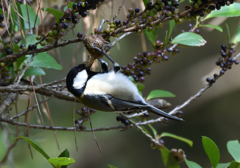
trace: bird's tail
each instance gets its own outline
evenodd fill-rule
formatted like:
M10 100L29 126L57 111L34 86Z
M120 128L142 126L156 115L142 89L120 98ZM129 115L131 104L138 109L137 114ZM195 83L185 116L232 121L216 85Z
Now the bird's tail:
M153 106L148 106L148 110L158 115L171 119L178 121L185 121L181 118L179 118L175 116L173 116L157 108Z

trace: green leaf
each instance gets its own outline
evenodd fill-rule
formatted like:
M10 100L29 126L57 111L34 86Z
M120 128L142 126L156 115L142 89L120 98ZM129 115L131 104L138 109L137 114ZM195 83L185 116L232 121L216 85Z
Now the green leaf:
M206 153L207 154L213 168L216 168L217 164L218 164L220 159L220 155L219 150L217 146L210 138L203 136L202 137L202 141L204 149Z
M19 139L23 139L40 153L47 159L49 159L50 158L40 146L38 143L31 139L27 137L21 136L17 137L13 140Z
M209 24L204 24L206 25L201 25L198 27L208 27L213 28L221 32L223 32L223 30L220 26Z
M146 6L149 2L151 0L141 0L144 2L145 8Z
M157 132L155 128L151 126L153 125L149 124L148 125L151 130L152 130L154 137L155 139L157 135Z
M217 166L217 168L228 168L230 164L231 163L219 163Z
M111 165L107 165L111 168L118 168L116 167Z
M235 161L240 162L240 145L238 140L234 140L232 141L228 141L227 146L228 152L231 154Z
M196 163L192 161L188 161L185 157L185 163L187 164L188 168L203 168L201 166Z
M68 149L66 149L57 157L69 157L70 156L69 153Z
M69 153L68 149L66 149L57 157L69 157L70 156ZM67 165L63 166L60 167L62 168L67 168Z
M166 34L164 40L164 45L165 45L169 42L168 39L168 31L166 31Z
M239 42L240 42L240 26L239 26L235 36L234 39L233 43L235 43L235 44Z
M233 161L230 163L230 167L228 168L240 168L240 163L236 162L237 161Z
M14 7L12 3L10 7L11 15L11 21L12 19L11 26L11 33L14 33L15 31L15 29L20 30L19 26L20 28L20 26L17 19L17 13L14 11L18 9L15 8L15 5ZM25 29L24 25L23 28Z
M230 39L231 35L230 37L230 32L227 22L226 25L228 36L228 40L230 44Z
M24 37L21 38L25 38L26 36L26 32L24 20L20 17L21 28L19 24L19 30L22 31L23 31ZM21 4L20 3L16 1L16 4L18 9L18 13L22 16L23 16L23 13L21 8Z
M22 11L22 15L25 20L24 22L25 28L25 29L29 29L34 28L34 23L36 28L37 25L39 25L40 21L39 17L37 15L31 6L28 5L28 6L24 4L21 4L20 6ZM36 24L35 25L35 20L36 20ZM30 26L29 28L29 24L30 22ZM29 17L28 15L29 12ZM28 13L27 11L28 9Z
M39 75L45 75L45 74L44 70L38 67L29 67L26 71L23 77L24 78L28 76Z
M1 8L0 9L0 14L3 15L3 12Z
M54 58L48 54L46 53L40 53L38 54L34 57L32 63L31 61L30 66L37 67L50 68L58 70L61 70L62 68L62 66L58 64Z
M170 22L169 20L169 28L168 41L169 41L171 35L175 25L175 20L171 20Z
M179 3L179 4L185 1L186 0L180 0Z
M57 168L60 168L62 166L69 165L75 162L75 160L71 158L65 157L60 157L56 158L52 158L48 159L49 162Z
M25 60L25 56L21 56L23 57L18 58L16 64L16 70L18 71L20 67L24 61Z
M136 83L137 87L139 92L143 92L141 91L146 87L144 85L140 83Z
M198 47L202 46L206 44L206 41L202 38L203 37L195 33L189 32L185 32L180 34L172 40L172 44L180 44L190 46L198 46Z
M184 142L188 144L192 147L193 146L193 142L190 140L186 138L179 136L177 136L177 135L165 132L164 132L160 135L161 139L163 137L170 137L176 139L177 139Z
M179 164L178 163L174 157L167 148L163 146L161 150L161 154L163 162L166 168L180 168Z
M28 47L28 45L37 43L38 41L37 42L36 37L39 35L33 34L29 34L27 35L26 36L26 44L25 45L27 49ZM19 45L24 44L23 38L19 43Z
M228 6L224 6L220 8L222 9L218 10L214 10L204 18L204 20L215 17L235 17L240 16L240 4L235 2L235 3L232 4Z
M160 97L175 97L175 95L170 92L163 90L154 90L150 92L146 99L147 100Z
M56 23L59 23L60 18L64 15L64 13L60 11L53 8L42 8L42 11L46 11L50 13L56 17Z
M155 46L157 32L157 28L154 30L149 32L147 27L145 30L144 28L144 33L148 39L149 39L153 46Z

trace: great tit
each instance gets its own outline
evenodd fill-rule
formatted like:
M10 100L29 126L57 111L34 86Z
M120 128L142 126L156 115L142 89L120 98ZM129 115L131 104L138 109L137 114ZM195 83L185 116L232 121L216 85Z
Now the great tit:
M146 103L142 96L140 95L136 86L129 78L120 72L120 68L118 64L115 64L114 69L109 71L107 63L100 59L102 70L101 72L95 72L90 70L90 67L86 68L85 64L80 64L71 69L67 76L66 83L68 91L74 95L78 101L91 108L102 111L111 111L109 112L118 111L131 111L139 109L143 110L147 110L161 116L171 119L175 120L182 121L182 119L175 116L170 115L163 111L158 109L151 105Z

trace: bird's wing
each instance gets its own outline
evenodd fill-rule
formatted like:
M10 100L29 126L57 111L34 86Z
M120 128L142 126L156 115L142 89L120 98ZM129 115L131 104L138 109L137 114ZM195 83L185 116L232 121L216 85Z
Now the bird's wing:
M106 104L111 107L114 111L129 111L137 109L142 109L148 107L148 105L143 103L144 102L135 102L137 103L133 102L125 101L114 97L110 95L106 94L106 95L101 96L101 99L102 103Z
M173 116L163 111L143 102L130 102L115 98L113 96L109 95L105 94L107 95L105 95L101 97L101 101L109 106L115 111L130 111L139 109L146 110L147 110L161 116L171 119L179 121L183 121L182 119L175 116Z

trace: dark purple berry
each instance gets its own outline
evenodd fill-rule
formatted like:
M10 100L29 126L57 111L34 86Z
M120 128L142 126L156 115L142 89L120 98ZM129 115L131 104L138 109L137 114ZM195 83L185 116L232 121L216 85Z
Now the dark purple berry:
M144 82L145 80L145 78L144 77L140 77L139 80L140 82Z
M67 29L68 28L68 24L64 22L62 26L63 29Z
M227 46L224 44L222 44L221 47L221 49L225 51L226 53Z
M77 3L74 3L72 7L73 9L77 9L78 5L77 7Z
M37 49L37 45L35 44L32 45L34 51L35 50Z
M121 21L120 20L116 20L115 22L118 27L121 23Z
M139 8L135 8L135 13L139 13L140 11L140 9Z
M222 75L226 72L223 70L221 70L220 73Z
M150 115L148 112L144 113L143 117L144 116L145 117L149 117Z
M83 37L83 33L79 32L78 31L77 36L78 38L82 38Z
M235 65L236 64L239 64L239 61L238 60L234 60Z
M212 80L210 78L206 78L206 81L209 82Z
M182 117L183 116L183 112L181 111L177 111L177 115L178 117Z
M123 120L122 116L117 116L116 119L118 121L122 121Z
M28 50L33 50L33 45L30 44L28 47Z
M20 47L21 49L26 46L23 44L21 44Z
M215 83L216 81L216 79L214 78L212 79L211 79L210 83Z
M86 11L81 14L82 17L86 17L87 16L87 12Z
M218 74L216 72L214 75L214 78L217 78L218 76Z
M77 19L75 18L76 19L72 19L72 23L75 24L77 23Z
M220 55L224 58L226 57L226 53L224 52Z
M0 21L1 23L4 19L4 16L2 15L0 15Z
M5 50L7 55L9 55L13 53L11 49L9 49L9 48Z

